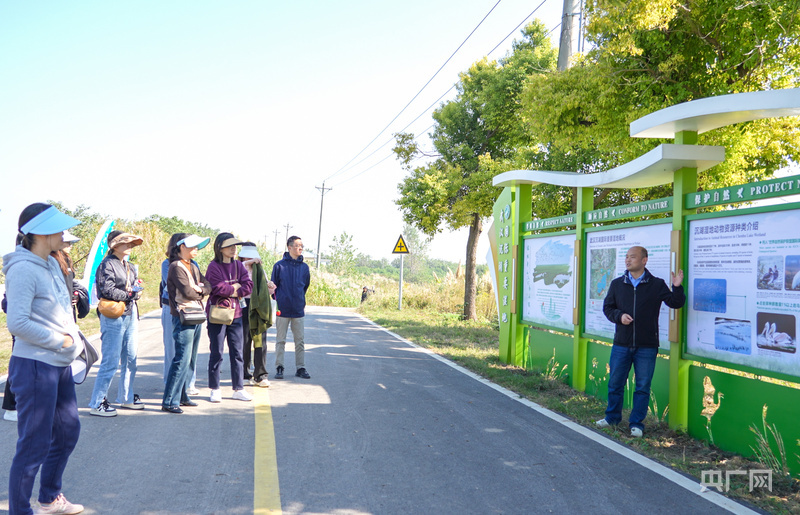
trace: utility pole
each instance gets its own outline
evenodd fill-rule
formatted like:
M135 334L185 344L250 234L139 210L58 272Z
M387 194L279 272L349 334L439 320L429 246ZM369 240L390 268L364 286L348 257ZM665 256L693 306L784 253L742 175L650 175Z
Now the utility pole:
M575 18L580 17L580 13L575 11L575 3L583 0L564 0L563 4L563 8L557 68L559 71L563 71L570 67L570 58L573 54L573 44L575 32Z
M289 235L288 237L289 231L289 229L294 226L291 226L287 223L285 226L286 230L286 236L285 241L288 241Z
M332 188L325 188L325 181L323 181L322 187L314 187L321 191L320 219L319 223L318 236L317 252L316 261L316 267L318 270L320 265L321 247L321 230L323 211L324 196L326 192L332 190Z
M277 228L276 230L274 230L275 239L274 246L274 252L277 253L278 251L277 242L277 238L279 231Z

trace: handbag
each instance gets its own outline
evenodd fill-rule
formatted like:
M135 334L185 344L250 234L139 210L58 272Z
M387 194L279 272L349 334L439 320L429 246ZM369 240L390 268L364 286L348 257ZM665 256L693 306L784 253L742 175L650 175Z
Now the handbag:
M208 319L210 323L225 325L231 325L235 316L235 309L230 299L224 299L210 307ZM223 303L227 303L229 305L223 305Z
M100 298L97 308L101 315L111 319L116 319L122 316L125 310L126 304L124 301L115 301L103 298Z
M82 384L85 380L91 367L99 358L99 354L97 350L81 331L77 332L83 343L84 348L81 352L70 365L74 383L77 384Z
M208 319L210 323L225 325L231 325L235 317L236 311L233 298L229 298L219 301L217 304L210 307ZM237 275L237 281L239 279ZM231 280L233 279L229 276Z
M204 323L206 320L206 316L205 311L201 305L196 304L192 305L180 306L178 309L181 325L198 325Z
M194 301L189 301L179 304L177 307L179 314L180 321L182 325L200 325L206 321L206 313L201 301L196 300ZM192 288L196 285L192 271L185 268Z
M114 319L120 318L124 313L127 304L123 301L116 301L100 297L97 308L99 313L107 318ZM130 285L130 280L128 264L125 261L126 283L126 290Z

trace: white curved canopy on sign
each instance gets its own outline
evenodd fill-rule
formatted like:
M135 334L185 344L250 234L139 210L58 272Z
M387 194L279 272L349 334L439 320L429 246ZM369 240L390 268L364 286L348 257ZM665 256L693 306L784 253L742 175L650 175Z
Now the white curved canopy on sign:
M702 133L718 128L734 124L766 118L774 118L800 115L800 88L731 94L689 101L657 111L630 123L630 136L640 138L674 138L676 133L683 131Z
M663 144L636 159L625 164L607 171L589 174L559 171L518 170L505 172L494 177L493 186L505 187L523 184L550 184L568 187L614 188L639 188L656 186L673 182L673 173L678 169L688 167L703 171L725 160L725 148L720 146L708 146Z

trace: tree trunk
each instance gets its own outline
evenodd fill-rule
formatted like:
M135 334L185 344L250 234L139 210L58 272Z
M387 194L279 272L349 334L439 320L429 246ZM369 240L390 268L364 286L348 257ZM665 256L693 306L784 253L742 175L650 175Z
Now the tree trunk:
M473 320L477 319L476 306L476 292L477 288L476 277L476 256L479 238L482 231L482 222L479 214L474 213L472 223L470 226L467 248L465 271L465 284L464 307L462 318L466 320Z

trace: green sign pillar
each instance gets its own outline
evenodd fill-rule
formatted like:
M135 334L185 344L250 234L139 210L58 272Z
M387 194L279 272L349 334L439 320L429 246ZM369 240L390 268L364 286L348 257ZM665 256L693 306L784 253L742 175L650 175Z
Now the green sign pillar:
M688 426L688 402L690 361L682 359L683 342L680 336L686 334L685 329L686 324L685 309L675 310L675 322L670 326L669 400L670 409L668 418L669 426L674 429L681 428L685 430ZM681 245L682 240L681 236L687 214L693 214L696 210L686 208L686 194L697 192L697 168L682 168L674 172L673 190L673 235L671 245L671 251L675 257L675 271L685 268L684 250ZM683 131L675 134L675 144L697 145L697 132Z
M530 220L532 207L531 196L532 186L527 184L504 188L494 206L495 241L493 250L496 254L500 336L499 334L499 352L501 361L521 366L524 360L526 328L518 322L521 318L522 266L518 244L521 240L522 220Z
M585 229L587 225L584 214L594 209L594 188L577 187L576 192L576 236L574 254L575 269L573 271L575 290L573 312L573 370L570 376L571 386L578 391L585 391L586 386L588 353L588 339L581 336L583 332L585 321L585 296L581 293L585 291L585 263L583 258L585 254Z
M532 216L532 186L528 184L515 186L514 219L512 231L512 239L514 243L511 254L514 268L512 283L514 294L513 300L514 304L511 315L512 325L512 336L515 348L513 363L519 366L524 366L525 351L530 342L525 341L525 336L530 334L526 326L519 324L522 317L522 297L524 272L522 260L523 253L519 246L522 241L521 233L523 228L522 221L530 220Z

